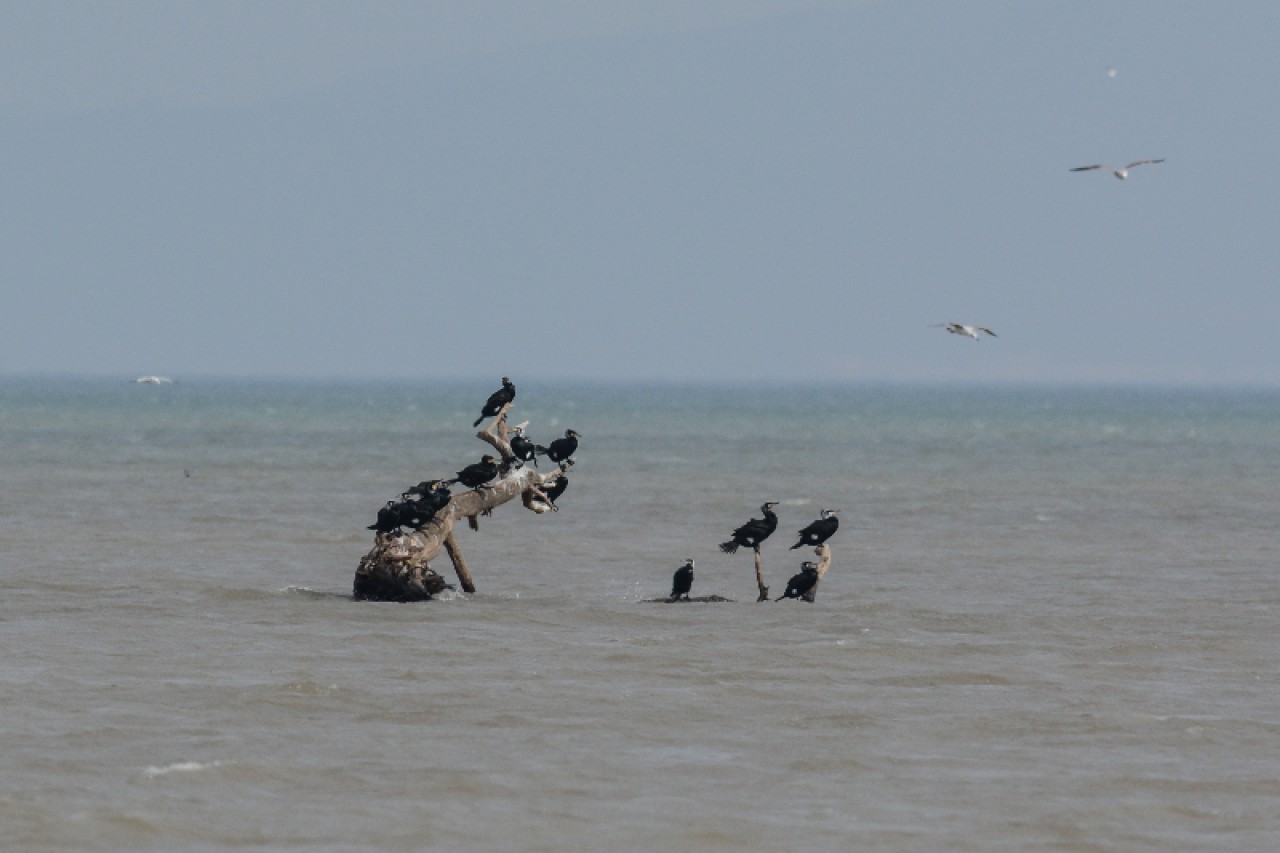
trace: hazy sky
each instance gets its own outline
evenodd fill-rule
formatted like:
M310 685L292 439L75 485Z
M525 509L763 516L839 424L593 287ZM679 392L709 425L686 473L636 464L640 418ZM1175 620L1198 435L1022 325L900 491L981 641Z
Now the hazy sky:
M503 374L544 379L1117 381L1280 384L1280 159L1280 4L1274 0L1089 2L846 0L422 2L45 2L0 2L0 374L52 373L495 379ZM1121 182L1105 172L1069 173L1071 166L1165 157ZM948 319L990 325L1001 337L976 343L928 326Z

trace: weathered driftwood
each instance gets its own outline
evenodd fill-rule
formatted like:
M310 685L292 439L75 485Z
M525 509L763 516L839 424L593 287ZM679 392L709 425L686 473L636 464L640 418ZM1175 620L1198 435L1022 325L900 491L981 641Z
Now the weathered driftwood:
M769 600L769 588L764 582L761 563L761 554L757 547L754 554L755 571L759 594L757 600L759 602Z
M462 589L468 592L476 592L473 577L452 530L459 520L466 519L473 529L478 529L478 517L492 513L493 509L520 496L526 509L541 514L554 509L540 489L548 486L565 471L558 466L542 474L531 465L515 468L506 421L507 404L487 428L477 433L477 437L493 446L503 461L498 478L481 488L458 493L432 520L417 530L397 535L379 534L371 551L362 558L356 572L353 588L356 599L400 601L426 600L450 586L429 566L443 548L448 553Z
M832 556L830 546L824 543L815 547L814 552L819 557L817 570L818 578L811 589L800 597L812 604L815 600L818 587L822 579L830 565Z

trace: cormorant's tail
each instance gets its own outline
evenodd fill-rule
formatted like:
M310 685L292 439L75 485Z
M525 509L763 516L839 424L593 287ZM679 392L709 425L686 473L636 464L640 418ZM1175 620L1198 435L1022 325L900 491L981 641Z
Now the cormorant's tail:
M458 484L457 483L461 482L460 478L450 479L442 482L446 485Z
M730 541L720 544L719 547L722 552L730 554L734 554L738 549L738 543L731 539Z
M484 415L481 416L481 417L476 420L473 424L473 428L478 427L480 423L484 420Z

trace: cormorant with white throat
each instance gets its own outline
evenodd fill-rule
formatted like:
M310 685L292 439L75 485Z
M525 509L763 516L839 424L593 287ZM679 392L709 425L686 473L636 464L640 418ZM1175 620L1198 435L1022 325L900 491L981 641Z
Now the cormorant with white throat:
M722 552L733 554L740 547L752 547L758 554L760 544L772 534L776 528L778 521L777 517L772 510L778 502L767 502L761 506L762 519L752 519L735 530L731 539L719 546Z
M490 395L483 407L481 416L473 423L473 427L477 427L487 417L492 417L498 414L504 406L513 401L515 394L514 385L508 377L502 377L502 387Z
M801 599L815 587L819 578L816 563L806 561L802 565L802 571L795 575L789 580L784 594L775 600L781 600L785 598Z
M671 596L672 600L688 599L694 577L695 560L688 557L682 567L678 568L673 575L673 582Z
M838 529L839 521L836 516L837 510L827 509L822 509L820 513L820 519L815 521L799 532L800 540L792 546L791 551L806 545L817 547L827 541Z
M559 463L569 459L577 449L579 435L574 429L568 429L563 437L555 440L548 446L544 448L539 446L536 450L545 454L553 461Z
M509 443L514 457L521 462L532 461L537 468L536 453L536 445L523 434L523 426L516 426L514 430Z

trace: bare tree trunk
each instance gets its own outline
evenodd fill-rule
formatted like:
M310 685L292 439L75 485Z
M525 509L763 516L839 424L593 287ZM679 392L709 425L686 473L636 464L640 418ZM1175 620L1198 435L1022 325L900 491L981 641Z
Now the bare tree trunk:
M757 601L769 601L769 590L763 579L760 550L756 547L754 555L755 570L759 593Z
M540 515L553 509L542 491L563 474L568 466L558 466L543 475L529 465L515 468L506 421L507 404L489 427L477 433L477 437L493 446L503 460L498 478L490 484L458 494L427 523L419 529L397 536L378 534L374 548L359 562L354 583L354 596L358 599L405 601L429 599L449 586L429 565L444 547L450 557L462 588L469 593L476 592L473 577L453 534L454 525L464 518L476 530L478 516L490 514L493 509L519 497L526 508Z
M470 571L451 530L444 539L444 545L454 566L457 575L464 591L472 594L476 591Z
M816 546L814 550L819 559L817 569L818 579L812 588L802 596L804 600L811 603L815 601L818 586L830 565L832 556L830 546L824 542L823 544Z

